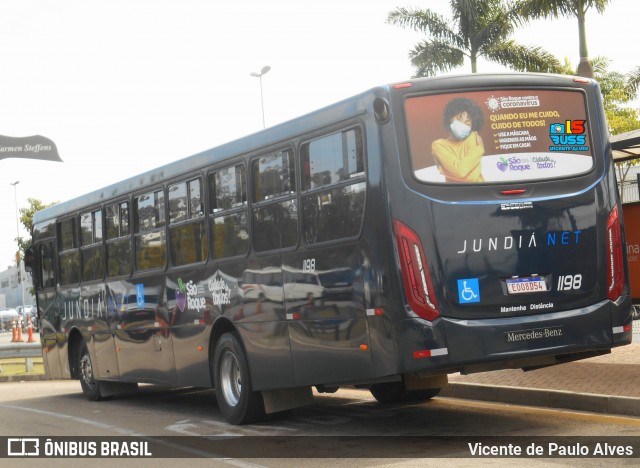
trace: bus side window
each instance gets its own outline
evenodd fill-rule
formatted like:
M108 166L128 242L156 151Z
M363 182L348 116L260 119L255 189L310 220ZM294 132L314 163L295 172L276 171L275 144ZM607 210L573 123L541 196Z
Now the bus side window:
M297 246L298 240L298 204L296 199L295 170L293 154L292 150L284 150L255 158L251 162L251 177L253 190L252 229L253 246L258 251L265 251Z
M303 196L301 197L302 209L303 234L306 242L310 244L355 236L359 233L364 213L366 187L364 167L364 148L362 134L360 128L355 128L319 138L303 144L300 151L301 165L304 169L302 176Z
M106 254L107 276L114 277L131 274L132 267L131 246L129 213L130 213L128 200L110 205L105 208L106 224Z
M201 198L202 190L202 182L200 178L170 185L168 190L169 206L169 221L170 227L169 232L171 248L170 252L172 265L178 266L205 261L207 257L207 237L203 206Z
M59 257L60 283L63 285L76 284L80 282L80 255L78 238L77 219L74 217L62 221L58 223L58 237Z
M139 270L145 270L159 268L163 268L166 263L166 249L165 220L164 191L161 189L140 195L134 199L134 220L136 268Z
M247 214L247 191L246 170L244 164L238 164L218 171L209 175L209 189L212 239L215 258L221 258L245 255L249 249L249 240Z
M89 281L102 279L104 275L104 257L102 241L103 237L102 218L102 210L97 210L81 214L80 220L81 234L82 278L83 281Z

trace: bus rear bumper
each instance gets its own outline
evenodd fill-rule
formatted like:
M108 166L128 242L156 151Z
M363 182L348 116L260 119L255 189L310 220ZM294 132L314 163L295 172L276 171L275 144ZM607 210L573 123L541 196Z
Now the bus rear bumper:
M442 333L435 334L442 337L441 342L424 342L426 337L434 338L433 326L423 327L427 333L422 336L422 341L415 334L420 332L420 327L416 324L401 326L407 339L401 339L405 344L401 357L402 372L420 374L461 372L468 373L511 368L537 368L590 357L610 352L610 348L631 343L632 334L631 301L630 296L623 296L615 302L607 300L579 309L533 315L472 320L441 317L439 327ZM423 348L434 350L436 352L423 352ZM414 350L407 349L406 345L414 346Z

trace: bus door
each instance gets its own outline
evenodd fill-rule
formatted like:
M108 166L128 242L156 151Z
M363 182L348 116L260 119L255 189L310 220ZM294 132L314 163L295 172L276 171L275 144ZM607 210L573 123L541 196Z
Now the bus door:
M230 307L226 309L233 319L243 341L251 369L253 388L275 388L279 385L293 386L294 382L291 361L291 354L285 314L283 290L283 280L280 255L270 255L261 257L254 257L249 262L250 267L242 270L238 284L241 298L241 309ZM224 266L227 273L232 271L229 266Z
M96 360L95 371L97 379L107 379L118 378L120 375L117 361L115 341L115 332L116 328L119 299L117 293L107 285L104 288L94 292L90 291L83 291L83 296L91 298L91 309L95 316L92 328L92 336L94 345ZM94 306L94 301L97 302Z
M48 240L37 245L36 254L40 260L38 273L37 298L39 329L43 350L43 359L47 374L51 379L63 378L60 354L60 343L58 339L61 335L59 312L62 308L62 301L56 292L55 256L55 241Z
M362 259L354 246L333 247L316 251L299 252L289 257L283 268L285 300L295 378L298 385L331 384L368 378L373 375L373 370L362 285Z
M112 284L115 296L123 298L115 324L115 342L118 366L122 379L158 383L172 384L176 382L176 370L170 324L170 312L167 307L165 289L161 276L141 279L134 282L121 282L118 287Z
M61 302L55 290L39 291L38 296L39 317L40 325L39 331L43 348L43 359L47 375L52 379L63 378L63 368L61 356L60 346L62 342L60 339L62 333L59 329L60 321L57 317L58 306Z

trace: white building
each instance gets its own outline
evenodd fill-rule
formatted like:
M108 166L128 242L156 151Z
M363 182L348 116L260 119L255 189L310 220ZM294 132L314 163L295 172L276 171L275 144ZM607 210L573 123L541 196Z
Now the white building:
M33 287L32 276L24 270L24 263L20 263L20 276L16 266L12 266L0 273L0 307L7 307L14 308L23 305L23 291L24 293L24 305L35 304L35 298L30 292Z

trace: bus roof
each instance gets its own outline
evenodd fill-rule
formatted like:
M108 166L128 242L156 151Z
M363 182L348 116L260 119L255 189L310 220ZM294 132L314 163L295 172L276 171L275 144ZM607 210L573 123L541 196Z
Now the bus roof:
M104 187L93 192L65 201L36 213L33 220L34 224L46 221L112 200L121 199L134 192L139 193L185 174L203 169L232 157L249 153L304 134L314 129L363 114L366 110L367 102L382 93L388 92L388 86L381 86L364 92L310 113L221 145L150 170Z

